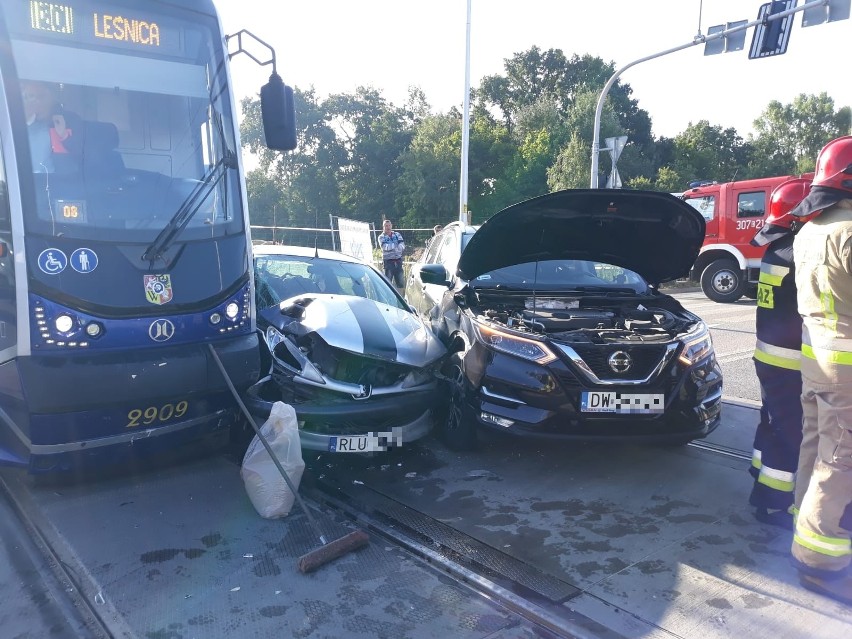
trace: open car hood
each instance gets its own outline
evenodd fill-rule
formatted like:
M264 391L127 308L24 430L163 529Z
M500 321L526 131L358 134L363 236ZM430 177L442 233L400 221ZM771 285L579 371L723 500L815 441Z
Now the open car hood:
M632 270L654 285L686 275L697 257L704 238L706 220L692 206L672 195L658 192L603 189L562 190L515 204L497 213L485 222L470 240L459 261L457 275L468 281L495 269L539 260L574 259L604 262Z
M427 326L412 312L361 297L333 294L309 294L285 300L281 307L289 304L295 311L286 332L299 335L315 332L331 347L377 359L412 366L426 366L446 354L446 349ZM262 313L275 326L282 326L282 313L277 306Z

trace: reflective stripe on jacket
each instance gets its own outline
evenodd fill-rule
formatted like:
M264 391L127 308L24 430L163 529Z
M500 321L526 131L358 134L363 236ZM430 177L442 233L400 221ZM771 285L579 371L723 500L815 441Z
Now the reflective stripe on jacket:
M800 275L798 283L798 306L803 318L802 351L803 361L811 360L821 364L835 364L852 366L852 253L852 200L846 199L827 209L803 227L796 237L794 246L796 268Z
M795 271L793 256L794 234L790 234L774 241L770 244L762 260L757 293L756 332L757 339L754 358L768 365L793 370L800 370L800 352L802 328L802 321L797 306Z

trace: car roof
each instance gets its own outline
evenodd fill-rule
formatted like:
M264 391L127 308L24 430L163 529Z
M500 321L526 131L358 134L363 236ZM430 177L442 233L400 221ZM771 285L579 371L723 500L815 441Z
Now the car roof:
M258 244L252 246L252 252L255 257L264 256L288 256L306 258L310 258L317 256L321 259L333 260L361 264L369 264L354 257L335 251L298 246L288 245Z

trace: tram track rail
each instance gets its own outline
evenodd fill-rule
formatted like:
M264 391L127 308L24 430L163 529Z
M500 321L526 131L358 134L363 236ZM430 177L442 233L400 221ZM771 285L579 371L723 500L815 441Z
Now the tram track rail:
M623 636L589 618L574 612L565 604L572 597L583 593L570 585L575 592L556 601L545 595L538 594L526 584L506 576L496 574L471 556L467 556L440 539L430 539L418 534L403 522L376 513L352 500L343 500L332 493L339 493L338 487L318 482L307 491L311 500L348 518L378 537L405 550L433 568L447 575L456 583L496 603L546 632L543 636L564 639L623 639ZM474 539L467 539L468 544L479 544ZM430 519L426 514L418 513L422 517Z

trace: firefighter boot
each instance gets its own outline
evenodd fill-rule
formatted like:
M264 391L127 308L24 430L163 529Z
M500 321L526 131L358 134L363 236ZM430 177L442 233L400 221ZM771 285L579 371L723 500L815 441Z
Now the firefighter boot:
M799 580L801 585L807 589L848 605L852 605L852 575L848 570L841 572L839 576L822 577L802 572L799 573Z

